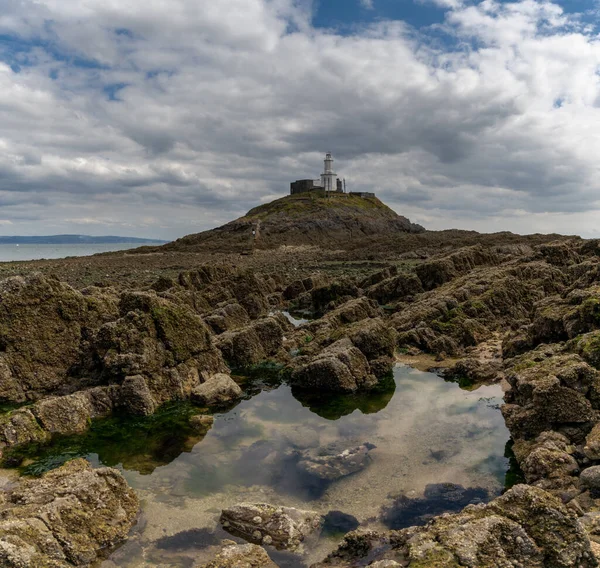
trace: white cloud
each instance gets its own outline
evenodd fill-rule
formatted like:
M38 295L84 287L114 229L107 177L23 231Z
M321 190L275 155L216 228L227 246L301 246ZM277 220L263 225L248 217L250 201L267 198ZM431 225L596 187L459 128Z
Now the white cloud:
M286 193L290 179L318 175L323 151L330 149L350 187L375 190L398 211L434 228L452 227L536 231L593 232L599 215L600 175L599 40L554 4L526 0L508 5L487 0L477 5L452 4L443 28L452 42L432 43L401 22L380 22L344 36L311 28L309 4L290 0L146 1L7 0L0 18L0 34L13 34L38 46L23 55L19 74L0 62L0 204L4 217L14 224L2 230L26 233L68 232L86 220L96 233L117 225L129 234L171 238L221 224L263 200Z
M359 0L361 6L366 9L371 10L375 9L374 8L374 0Z

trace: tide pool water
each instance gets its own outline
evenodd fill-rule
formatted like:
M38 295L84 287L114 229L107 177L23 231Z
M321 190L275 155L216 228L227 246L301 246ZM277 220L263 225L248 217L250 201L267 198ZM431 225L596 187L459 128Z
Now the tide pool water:
M111 555L102 568L155 566L187 567L214 554L219 540L231 537L218 526L221 509L240 502L265 503L315 510L333 520L318 542L299 555L268 550L280 567L304 567L322 558L337 546L344 532L358 525L378 529L397 528L425 522L433 515L461 508L469 502L487 501L502 492L510 461L504 456L509 435L499 410L503 393L500 386L483 386L475 390L465 390L432 374L397 365L394 375L380 392L361 396L302 395L286 385L253 384L247 391L255 393L229 411L214 415L214 425L205 435L195 434L189 426L189 416L199 411L188 404L171 405L149 419L112 419L94 424L88 436L58 440L51 448L27 461L30 472L38 473L71 457L85 454L93 463L119 467L142 500L142 514L130 540ZM363 470L333 482L316 483L298 472L297 457L307 452L326 454L332 449L350 448L367 443L372 446L370 462Z

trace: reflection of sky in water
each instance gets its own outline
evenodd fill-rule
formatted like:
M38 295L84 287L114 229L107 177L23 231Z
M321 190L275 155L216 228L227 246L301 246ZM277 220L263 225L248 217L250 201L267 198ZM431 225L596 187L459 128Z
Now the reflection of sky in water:
M470 393L432 374L398 366L395 371L395 388L369 397L315 397L298 402L287 385L261 393L224 414L217 415L212 429L190 452L181 454L169 464L157 467L151 475L141 475L133 471L125 471L127 479L143 498L145 526L138 533L139 550L130 544L117 552L118 566L142 566L142 556L164 561L165 550L158 551L151 541L186 530L215 529L220 510L237 502L267 502L327 512L335 510L354 515L360 522L377 528L382 505L394 494L404 493L416 498L422 495L427 484L446 482L486 489L491 497L501 492L508 464L503 455L509 435L498 407L503 393L500 386L484 386ZM322 487L308 487L299 475L292 458L294 451L315 451L331 443L339 447L352 447L366 442L374 444L371 464L364 470ZM327 553L335 544L329 540L310 555L311 562ZM298 566L303 564L278 560L283 565ZM187 565L169 557L174 566Z

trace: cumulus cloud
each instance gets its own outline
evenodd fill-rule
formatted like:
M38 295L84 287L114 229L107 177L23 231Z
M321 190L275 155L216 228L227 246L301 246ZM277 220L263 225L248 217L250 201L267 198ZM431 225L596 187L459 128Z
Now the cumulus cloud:
M599 41L574 15L566 15L558 4L526 0L509 4L485 0L478 4L448 3L444 25L418 32L398 20L357 27L351 36L313 28L310 3L291 0L149 1L6 0L0 18L0 35L11 38L0 49L0 201L4 233L77 232L84 225L96 234L119 228L125 234L173 238L215 226L288 191L290 180L318 175L324 150L331 150L350 189L373 190L399 212L431 228L462 227L482 230L549 231L596 234L599 217L600 168Z

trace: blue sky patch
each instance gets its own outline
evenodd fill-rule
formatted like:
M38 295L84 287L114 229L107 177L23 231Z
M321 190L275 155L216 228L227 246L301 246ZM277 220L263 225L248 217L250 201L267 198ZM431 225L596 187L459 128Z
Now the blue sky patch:
M116 83L114 84L110 84L103 87L103 90L107 97L109 101L122 101L118 96L118 92L129 85L126 83Z
M445 10L432 3L420 2L416 0L372 0L372 9L367 8L358 0L316 0L314 8L313 26L320 28L332 28L344 35L350 35L355 26L368 24L383 20L401 20L414 27L419 28L444 22Z

